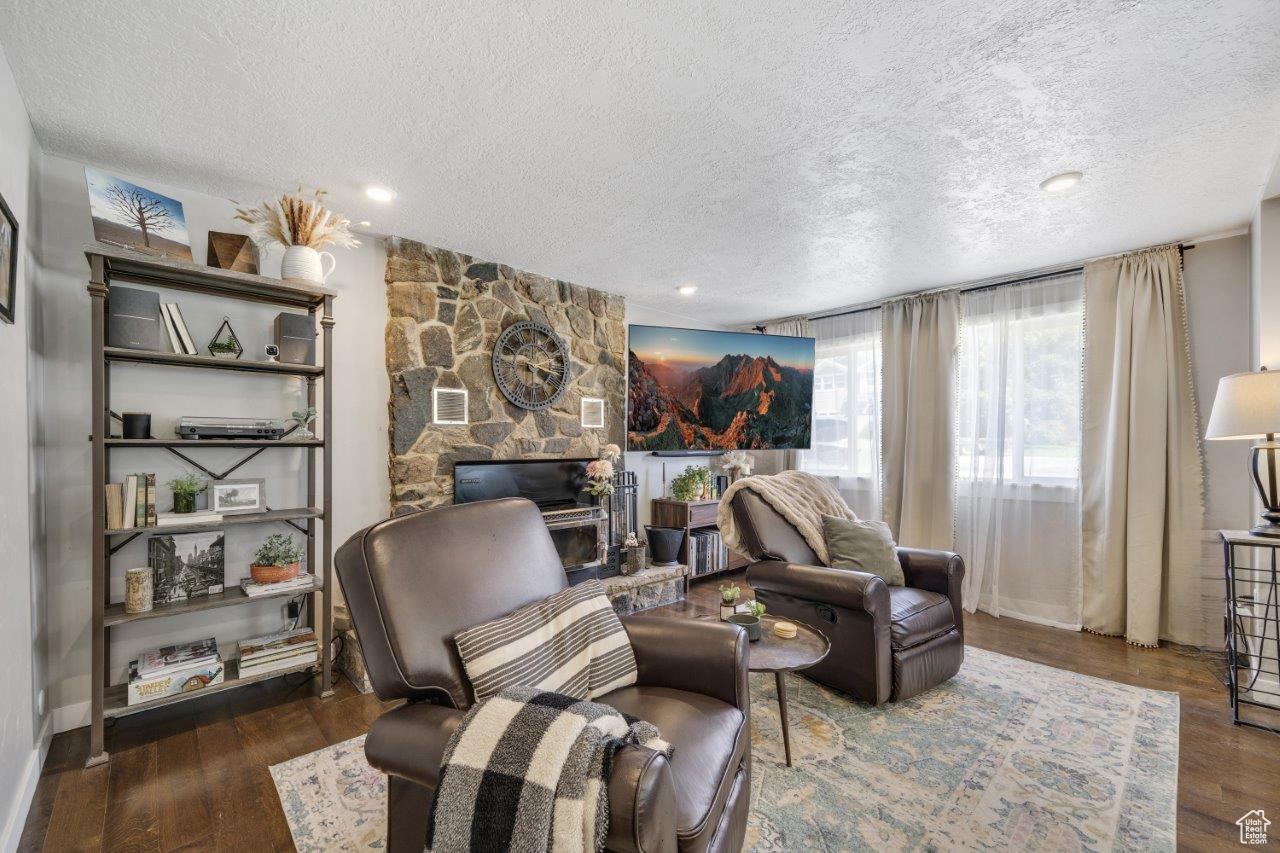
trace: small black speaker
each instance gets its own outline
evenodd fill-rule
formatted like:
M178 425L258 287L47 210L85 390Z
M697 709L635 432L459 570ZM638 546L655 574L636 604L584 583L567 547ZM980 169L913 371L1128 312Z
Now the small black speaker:
M107 335L107 346L139 350L161 351L159 295L155 292L113 285L109 287L108 301L109 305L109 317Z
M312 315L282 312L277 316L274 326L275 342L279 349L278 360L283 363L306 364L315 364L315 324Z

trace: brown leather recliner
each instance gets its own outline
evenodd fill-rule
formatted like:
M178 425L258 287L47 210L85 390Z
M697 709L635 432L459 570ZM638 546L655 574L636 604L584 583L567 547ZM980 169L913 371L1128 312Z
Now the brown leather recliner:
M890 586L874 574L824 566L797 529L756 493L743 488L731 498L731 507L740 538L754 563L748 568L747 579L771 614L798 620L821 630L831 642L831 653L821 662L803 673L815 680L875 705L905 699L945 682L959 671L964 656L961 587L965 568L961 557L950 552L899 547L897 553L907 582L904 587Z
M383 714L372 726L364 746L369 763L388 774L388 846L391 851L422 851L443 750L474 697L452 638L462 629L499 617L567 587L565 574L541 515L531 501L514 498L438 508L377 523L353 535L336 553L337 572L376 694L383 700L406 699L407 703ZM638 683L596 700L653 723L675 748L670 760L645 747L626 747L616 754L608 787L610 822L607 848L618 851L739 851L744 841L749 804L749 703L745 631L716 622L638 615L623 619L638 662Z

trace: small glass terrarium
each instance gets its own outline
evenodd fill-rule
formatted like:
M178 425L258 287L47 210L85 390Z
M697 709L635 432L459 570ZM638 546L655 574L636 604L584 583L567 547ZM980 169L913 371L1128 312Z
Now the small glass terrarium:
M209 343L207 347L211 357L225 359L239 359L243 353L243 348L239 341L238 337L229 323L229 317L224 317L224 320Z

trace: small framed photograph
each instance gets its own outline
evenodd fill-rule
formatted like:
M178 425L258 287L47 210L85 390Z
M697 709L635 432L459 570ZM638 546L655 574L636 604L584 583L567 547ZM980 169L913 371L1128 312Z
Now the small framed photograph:
M265 481L262 477L255 479L231 479L214 481L209 484L209 507L212 511L227 515L266 512Z
M18 224L16 219L2 196L0 196L0 320L10 323L14 323L17 282L16 272L18 247Z

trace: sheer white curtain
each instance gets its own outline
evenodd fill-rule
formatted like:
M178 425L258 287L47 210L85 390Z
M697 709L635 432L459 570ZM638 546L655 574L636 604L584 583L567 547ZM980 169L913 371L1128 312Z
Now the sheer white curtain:
M880 519L882 515L880 492L880 442L881 310L872 310L811 321L811 333L816 339L815 378L812 449L800 453L800 466L802 470L830 478L849 505L860 518Z
M957 396L955 549L966 561L964 608L1078 629L1081 622L1081 562L1080 433L1083 302L1083 274L1078 273L962 294Z

